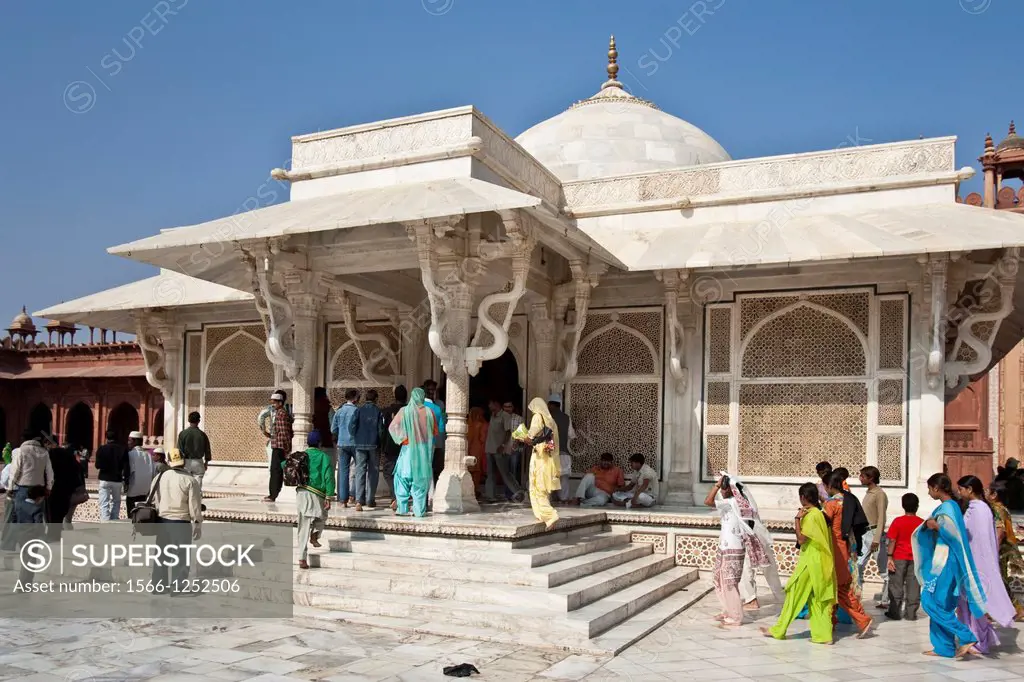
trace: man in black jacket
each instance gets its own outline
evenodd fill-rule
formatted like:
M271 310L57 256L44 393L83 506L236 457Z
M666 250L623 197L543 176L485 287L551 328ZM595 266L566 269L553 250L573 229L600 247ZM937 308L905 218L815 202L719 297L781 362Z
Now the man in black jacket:
M395 401L382 411L382 434L381 443L383 455L383 474L391 492L393 500L391 504L391 509L397 508L394 499L394 472L400 452L401 446L395 443L388 431L391 422L401 409L406 406L408 399L408 391L404 385L397 385L394 391Z
M106 443L98 448L95 459L99 482L98 498L100 521L114 521L119 520L122 492L129 479L129 467L128 450L124 444L116 442L116 433L109 429L106 434Z

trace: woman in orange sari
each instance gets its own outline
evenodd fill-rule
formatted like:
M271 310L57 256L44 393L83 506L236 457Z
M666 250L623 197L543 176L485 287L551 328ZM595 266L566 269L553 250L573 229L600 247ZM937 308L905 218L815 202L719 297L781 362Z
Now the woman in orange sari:
M474 490L478 489L482 482L486 471L486 455L485 451L488 423L485 417L484 410L480 407L473 407L469 412L467 429L468 451L469 455L476 458L476 464L469 469L474 483Z
M843 487L846 477L842 472L835 471L830 478L828 486L831 497L826 500L822 506L832 537L837 593L837 603L833 610L833 625L837 624L837 608L842 607L858 627L858 638L863 638L869 633L874 620L866 614L855 590L853 577L856 564L850 558L859 556L851 548L847 540L843 535L842 523L843 519Z

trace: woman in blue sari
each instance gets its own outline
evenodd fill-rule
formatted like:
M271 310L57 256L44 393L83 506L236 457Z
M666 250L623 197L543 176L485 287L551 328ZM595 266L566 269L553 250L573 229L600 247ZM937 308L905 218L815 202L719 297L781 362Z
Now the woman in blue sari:
M410 402L397 413L389 426L389 433L395 443L401 446L400 454L394 472L396 515L409 516L409 497L413 498L413 514L419 518L426 515L428 493L432 479L432 462L435 437L438 433L437 423L432 412L425 404L425 391L421 388L414 388L411 394Z
M927 655L961 659L968 655L978 655L976 638L969 628L957 619L956 609L960 596L965 599L970 610L977 618L983 618L988 608L968 542L968 535L960 507L953 498L951 480L944 474L934 474L927 481L929 496L940 503L929 518L917 528L912 537L916 575L921 585L921 605L930 618L930 637L933 648Z

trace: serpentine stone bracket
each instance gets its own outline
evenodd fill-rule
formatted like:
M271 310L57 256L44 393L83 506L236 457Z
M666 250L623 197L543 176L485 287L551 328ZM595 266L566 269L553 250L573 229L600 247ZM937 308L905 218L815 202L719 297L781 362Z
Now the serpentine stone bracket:
M399 363L396 350L391 347L391 341L386 335L379 333L360 333L356 321L356 307L354 302L348 294L342 290L333 290L336 301L340 305L347 335L352 340L360 359L364 378L373 385L391 385L398 380ZM391 371L390 375L378 375L373 372L373 367L384 360ZM379 344L377 348L369 354L365 353L362 344L366 342Z
M466 352L467 372L472 376L476 375L484 362L500 357L508 347L508 331L516 308L525 291L532 253L536 243L536 228L533 223L534 219L521 211L501 211L500 215L509 241L496 246L488 260L508 255L512 260L513 278L510 289L486 295L478 306L478 321L475 334ZM508 304L501 324L494 320L490 313L491 307L501 303ZM493 340L488 347L479 346L485 329L491 333ZM489 255L481 248L481 258Z
M174 387L174 371L168 371L167 364L167 356L164 346L162 336L155 320L145 312L136 319L136 333L137 341L141 349L145 365L147 382L159 390L165 399L172 400Z
M464 302L460 300L468 277L464 266L452 268L443 281L438 281L440 272L439 251L444 238L463 221L462 215L447 218L425 220L406 224L410 239L415 242L422 283L427 294L430 312L430 323L427 333L428 345L447 371L464 356L456 345L445 343L443 334L448 324L449 311Z
M294 380L300 370L294 343L293 328L294 317L291 305L287 298L275 292L274 263L275 257L270 248L248 250L239 246L243 261L249 267L256 307L264 324L267 337L265 345L265 350L268 360L274 365L281 368L289 380Z
M577 360L579 345L585 327L592 289L597 286L599 275L603 271L593 269L581 260L573 259L569 263L572 274L573 295L572 300L574 308L571 317L568 308L569 300L563 288L556 291L556 345L559 356L558 363L559 369L552 375L552 391L558 393L564 391L565 386L574 379L578 371Z
M945 363L945 374L946 386L951 389L960 390L970 382L970 377L987 369L992 359L992 346L1002 322L1013 311L1013 298L1019 264L1019 249L1007 248L985 279L977 300L971 302L966 311L952 311L959 317L962 312L967 313L957 326L957 335ZM959 360L961 348L965 345L973 352L973 359ZM993 310L990 302L998 296L999 306Z
M656 277L663 282L664 289L668 332L669 362L670 373L676 381L675 385L678 393L682 394L687 391L689 384L689 374L685 361L687 330L679 315L680 298L688 280L689 274L686 270L657 272Z

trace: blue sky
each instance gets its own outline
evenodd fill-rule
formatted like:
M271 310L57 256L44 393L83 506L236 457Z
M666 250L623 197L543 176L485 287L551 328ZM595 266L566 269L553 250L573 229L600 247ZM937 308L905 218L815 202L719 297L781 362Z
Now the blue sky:
M840 2L727 0L618 2L602 0L323 0L298 3L230 0L64 2L7 0L0 5L0 224L4 237L0 325L25 304L30 311L149 275L153 269L104 253L107 246L232 213L267 184L269 170L288 159L290 135L472 103L513 136L594 92L603 80L608 34L618 37L622 80L635 93L708 131L736 158L797 152L928 136L958 135L958 165L976 165L986 131L1001 140L1012 117L1024 118L1024 91L1003 30L1019 24L1019 4L1011 0L867 0Z

